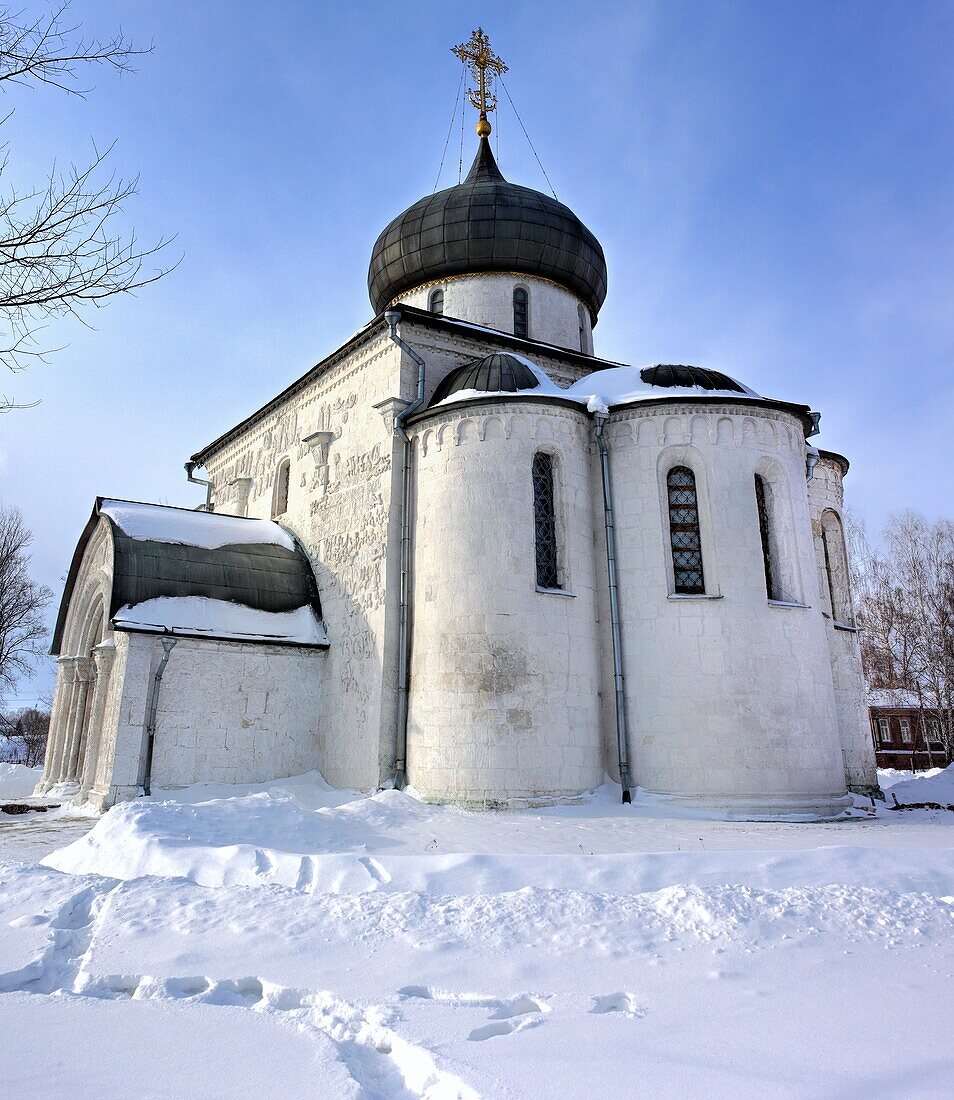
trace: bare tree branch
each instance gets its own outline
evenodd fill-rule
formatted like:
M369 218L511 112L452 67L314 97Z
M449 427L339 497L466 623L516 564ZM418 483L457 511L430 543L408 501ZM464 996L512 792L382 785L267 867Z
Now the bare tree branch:
M19 676L29 673L42 653L47 635L43 612L52 599L52 592L46 587L35 583L29 576L29 548L33 537L25 526L20 512L13 508L0 508L0 694L14 687Z
M170 273L178 264L151 263L170 242L166 237L147 247L140 246L134 231L123 232L119 227L125 203L138 192L138 178L127 179L104 168L113 146L101 152L94 146L90 163L61 172L54 166L42 187L20 193L14 187L0 197L0 365L15 373L59 350L37 346L38 335L47 320L68 315L87 325L86 309L98 308L117 295L130 294ZM131 60L152 49L136 49L121 31L108 41L80 36L80 26L67 21L68 1L32 22L23 21L22 13L0 8L0 83L46 85L78 96L86 93L75 84L80 70L93 64L120 71L132 71ZM0 412L31 406L0 396ZM8 165L6 156L0 162L0 179Z

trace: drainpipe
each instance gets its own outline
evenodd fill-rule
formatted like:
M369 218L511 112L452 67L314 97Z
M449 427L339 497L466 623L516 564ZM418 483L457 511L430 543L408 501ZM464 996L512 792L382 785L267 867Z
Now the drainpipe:
M394 418L394 429L403 439L402 484L401 545L399 632L398 704L394 784L396 789L403 789L406 785L407 732L409 705L410 639L410 553L412 441L405 429L406 420L424 404L425 364L423 358L399 336L397 327L401 319L400 310L388 310L384 315L389 328L389 338L418 365L416 398Z
M196 463L189 461L184 464L187 480L192 483L206 487L206 499L205 510L209 512L213 510L211 502L211 497L213 484L211 481L197 478L193 474Z
M608 448L604 435L604 427L608 418L606 412L594 411L595 432L600 456L609 595L611 617L618 758L623 804L631 803L630 785L631 781L628 752L623 669L621 657L621 638L616 563L615 528Z
M154 675L150 693L147 728L146 729L147 741L145 771L143 786L145 796L151 795L151 784L157 713L160 687L163 674L171 652L177 643L176 638L162 637L161 642L164 653L158 665Z

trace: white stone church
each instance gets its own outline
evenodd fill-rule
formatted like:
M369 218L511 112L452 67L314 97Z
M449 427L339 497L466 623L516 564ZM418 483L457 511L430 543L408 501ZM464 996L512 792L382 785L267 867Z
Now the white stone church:
M43 791L56 789L101 808L148 791L206 780L248 784L318 768L332 785L368 790L409 783L427 800L477 807L520 807L572 798L613 776L633 796L739 818L827 818L842 812L854 792L877 791L841 517L845 458L810 445L820 417L807 406L768 398L724 373L688 365L626 366L597 357L592 338L608 283L602 246L574 213L551 196L505 181L492 155L484 111L473 165L464 182L418 200L386 227L373 247L368 278L373 320L277 396L192 456L188 477L207 483L207 502L195 510L98 498L72 561L53 640L59 668Z

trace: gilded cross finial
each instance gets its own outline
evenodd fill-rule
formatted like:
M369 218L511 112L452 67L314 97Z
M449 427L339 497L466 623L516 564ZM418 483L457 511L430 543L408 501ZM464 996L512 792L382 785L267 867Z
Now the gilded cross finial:
M479 26L472 34L469 40L451 49L470 70L475 86L467 89L470 102L480 112L476 130L480 137L488 137L491 131L491 126L487 118L487 113L496 109L497 100L492 91L494 77L508 71L507 65L492 51L488 37Z

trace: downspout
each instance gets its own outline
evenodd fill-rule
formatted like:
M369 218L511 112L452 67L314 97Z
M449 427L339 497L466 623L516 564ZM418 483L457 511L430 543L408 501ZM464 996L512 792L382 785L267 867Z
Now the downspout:
M405 428L406 420L424 404L425 364L423 358L399 336L397 327L401 319L401 311L392 309L385 312L385 319L389 327L389 338L418 365L417 390L415 399L394 418L394 429L403 440L402 487L399 635L398 700L394 785L396 789L403 789L406 784L407 750L407 731L409 707L410 595L411 488L412 442Z
M192 483L206 487L206 500L205 509L208 513L212 511L211 497L213 484L212 481L196 478L193 474L196 465L193 461L189 461L184 464L187 480Z
M157 713L160 688L162 677L171 652L177 643L176 638L162 637L161 642L164 652L155 672L151 686L146 734L147 738L145 770L143 788L145 796L151 796L151 784Z
M623 804L631 803L630 785L631 781L627 736L624 684L621 654L621 639L616 561L615 528L608 448L604 435L604 427L608 417L605 411L596 410L594 414L595 430L600 459L603 499L608 585L611 618L618 760Z

